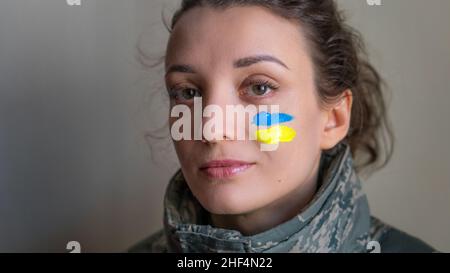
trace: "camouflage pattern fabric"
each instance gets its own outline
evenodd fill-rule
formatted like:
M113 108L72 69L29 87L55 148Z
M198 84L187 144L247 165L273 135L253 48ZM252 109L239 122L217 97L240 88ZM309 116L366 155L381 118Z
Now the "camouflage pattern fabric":
M304 253L327 252L368 252L368 242L373 241L379 243L383 252L433 252L432 248L419 240L390 226L371 216L366 195L362 192L360 180L355 172L349 145L344 142L323 153L320 164L318 180L319 188L312 201L295 217L267 231L251 236L244 236L239 231L217 228L208 224L208 212L204 210L189 189L180 170L171 178L167 188L164 203L164 228L131 248L129 252L161 252L208 253L215 252L250 253L299 252Z

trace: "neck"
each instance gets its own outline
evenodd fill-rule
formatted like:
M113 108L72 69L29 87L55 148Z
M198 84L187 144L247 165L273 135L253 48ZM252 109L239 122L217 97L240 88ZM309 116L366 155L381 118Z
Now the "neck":
M304 207L306 207L315 195L317 188L318 180L317 182L320 160L320 153L313 168L307 179L304 181L293 191L279 199L264 207L247 213L234 215L226 215L210 214L211 220L213 226L220 228L237 230L246 236L254 235L270 229L294 217L300 213Z

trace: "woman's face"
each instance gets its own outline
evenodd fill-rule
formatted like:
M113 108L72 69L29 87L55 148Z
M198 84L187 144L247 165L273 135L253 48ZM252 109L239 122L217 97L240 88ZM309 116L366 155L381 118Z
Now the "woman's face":
M166 86L175 95L171 100L171 107L181 104L187 105L193 111L193 97L201 95L203 107L214 104L225 110L227 105L279 105L279 112L290 114L293 118L287 125L296 131L296 136L291 142L281 142L275 151L262 151L260 142L253 140L238 140L224 134L224 140L209 141L191 140L174 141L183 174L192 192L205 209L215 214L243 214L262 208L304 187L311 187L318 168L321 150L321 139L326 120L326 113L321 109L315 88L312 63L299 25L276 15L263 8L255 7L236 7L223 10L202 7L192 9L180 17L172 32L167 48L166 63ZM237 160L249 163L249 165L231 166L210 165L205 169L205 164L215 160ZM261 58L257 61L246 58L265 55L273 58ZM176 118L169 118L171 126Z

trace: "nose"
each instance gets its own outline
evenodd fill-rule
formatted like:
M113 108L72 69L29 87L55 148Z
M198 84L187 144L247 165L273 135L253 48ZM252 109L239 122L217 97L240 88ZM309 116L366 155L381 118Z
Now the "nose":
M217 87L208 91L202 98L202 106L203 110L202 119L202 142L212 144L225 140L233 140L234 138L232 130L226 130L232 125L228 124L232 121L226 118L226 112L227 106L232 106L239 103L236 92L229 88Z

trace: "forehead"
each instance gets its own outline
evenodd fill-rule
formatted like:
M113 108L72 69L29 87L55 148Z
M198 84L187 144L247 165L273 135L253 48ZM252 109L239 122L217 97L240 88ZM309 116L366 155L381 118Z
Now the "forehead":
M293 67L306 57L306 46L299 23L281 17L264 8L255 6L247 6L243 7L233 7L225 9L216 9L208 7L200 7L194 8L182 15L172 31L167 48L166 57L166 67L174 62L181 62L201 64L212 66L223 63L229 65L231 59L235 59L244 56L258 54L270 54L282 59L288 66Z

